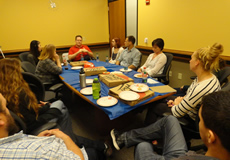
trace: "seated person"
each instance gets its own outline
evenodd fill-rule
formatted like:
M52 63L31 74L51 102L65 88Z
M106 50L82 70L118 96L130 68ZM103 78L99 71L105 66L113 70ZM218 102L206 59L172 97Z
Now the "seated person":
M39 60L38 57L39 57L42 50L42 48L40 42L36 40L32 40L34 41L31 41L30 46L30 53L27 58L29 62L30 62L35 66L37 65Z
M90 57L94 58L92 57L94 57L92 52L89 48L88 46L84 45L82 45L82 37L81 35L77 35L75 38L75 43L77 44L69 49L69 54L68 56L69 60L75 61L79 61L81 60L81 56L85 57L84 58L84 60L90 60Z
M142 72L145 66L146 69L145 70L148 75L153 76L155 74L162 74L166 63L167 62L167 58L165 54L162 51L164 47L164 43L163 39L159 38L154 40L153 40L152 44L152 48L154 53L150 54L147 59L144 65L137 70L137 72Z
M63 73L62 72L62 68L59 56L56 52L56 47L52 44L47 44L43 49L40 56L38 57L39 61L39 62L36 67L35 75L43 82L49 82L53 84L60 83L59 74Z
M116 65L119 65L130 68L131 69L136 70L137 68L140 64L141 52L140 54L139 50L134 47L135 42L135 38L132 36L128 36L125 40L125 46L126 48L122 53L116 62Z
M146 117L145 124L150 124L156 121L160 117L162 117L162 114L166 112L171 112L176 117L183 117L190 121L194 122L198 109L199 109L201 100L203 96L213 92L215 92L221 89L219 82L215 75L211 74L213 70L217 70L219 66L219 59L220 55L223 51L223 45L216 43L210 47L201 48L194 52L191 57L190 64L190 70L194 72L197 76L197 77L190 86L185 96L183 97L176 97L178 98L171 97L164 99L157 103L153 106L149 107Z
M122 48L120 44L120 39L118 38L114 38L114 40L113 38L111 43L112 45L112 49L111 54L112 52L111 58L109 62L109 63L114 64L115 64L117 60L120 56L124 49L123 50L123 46Z
M37 136L27 135L22 132L18 132L18 128L9 112L8 108L6 106L6 101L0 93L0 155L1 159L61 159L59 160L66 159L71 159L82 160L86 159L93 160L101 160L105 159L104 152L105 148L106 148L103 143L99 144L97 141L93 141L85 138L82 142L81 139L77 139L78 143L76 145L70 137L58 129L47 130L42 132ZM104 150L100 150L102 147ZM98 155L100 151L100 156Z
M187 152L187 147L184 136L179 123L177 119L172 116L164 117L156 122L144 128L134 129L128 132L120 133L118 131L114 130L111 131L111 135L113 140L114 147L119 150L124 146L129 147L136 146L135 153L135 159L140 160L158 159L193 160L197 159L208 160L225 160L229 159L230 155L230 140L229 136L230 132L230 121L229 117L230 113L230 91L218 91L210 94L204 97L202 101L202 106L199 111L199 119L200 117L199 127L200 135L202 139L208 150L205 155L201 155L191 151ZM163 139L163 151L162 155L157 155L154 151L152 140Z

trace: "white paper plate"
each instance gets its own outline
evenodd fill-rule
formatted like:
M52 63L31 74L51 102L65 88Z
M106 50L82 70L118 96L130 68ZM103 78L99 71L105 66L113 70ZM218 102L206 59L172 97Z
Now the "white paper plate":
M133 70L129 68L127 69L129 70L124 70L124 68L120 69L120 71L124 72L129 72Z
M114 71L110 73L114 74L124 74L122 72L118 71Z
M92 95L93 91L92 93L92 87L87 87L82 89L81 88L80 93L82 93L84 95Z
M142 73L138 73L133 76L137 78L142 78ZM147 76L148 78L148 75Z
M114 105L117 104L118 100L116 98L109 96L105 96L107 97L101 97L101 98L97 100L97 104L103 107L109 107Z
M145 92L149 90L149 87L146 85L142 83L136 83L132 85L131 84L130 89L136 92Z
M73 70L77 70L83 68L82 66L77 66L70 68Z
M93 81L93 79L86 79L86 85L92 85Z
M120 91L119 97L124 100L129 101L133 101L139 99L140 95L135 92L131 91L122 91L121 93Z

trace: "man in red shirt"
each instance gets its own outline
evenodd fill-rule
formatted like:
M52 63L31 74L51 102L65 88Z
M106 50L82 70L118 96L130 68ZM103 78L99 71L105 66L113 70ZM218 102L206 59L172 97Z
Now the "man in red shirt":
M89 48L88 46L84 45L82 45L82 37L81 35L77 35L75 38L76 45L70 48L69 50L69 54L68 56L69 60L77 61L81 60L81 55L83 55L85 61L86 60L90 60L90 57L94 57L92 52Z

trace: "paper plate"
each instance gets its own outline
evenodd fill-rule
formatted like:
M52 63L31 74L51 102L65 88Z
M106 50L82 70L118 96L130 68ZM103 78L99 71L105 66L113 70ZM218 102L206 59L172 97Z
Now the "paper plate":
M86 79L86 85L92 85L93 81L93 79Z
M101 98L97 100L97 104L103 107L109 107L114 105L117 104L118 100L116 98L109 96L105 96L107 97L101 97Z
M122 72L118 71L115 71L111 72L111 74L124 74Z
M92 87L87 87L82 89L81 88L80 93L82 93L84 95L92 95L93 91L92 93Z
M70 68L73 70L77 70L83 68L82 66L77 66Z
M124 68L120 69L120 71L124 72L129 72L133 70L129 68L127 69L129 70L124 70Z
M129 101L133 101L139 99L140 95L135 92L131 91L122 91L121 93L120 91L119 97L124 100Z
M131 84L130 89L136 92L145 92L149 90L149 87L146 85L142 83L136 83L132 85Z
M138 73L133 76L137 78L142 78L142 73ZM148 78L148 75L147 76Z

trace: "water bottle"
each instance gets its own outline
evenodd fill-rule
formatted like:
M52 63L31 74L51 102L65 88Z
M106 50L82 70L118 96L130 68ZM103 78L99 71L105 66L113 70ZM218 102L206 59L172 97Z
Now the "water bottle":
M142 76L142 83L147 83L147 73L145 71Z
M81 55L81 61L84 61L84 58L82 52Z
M99 62L99 54L97 52L96 57L96 61Z
M100 97L101 90L100 83L98 79L99 78L94 78L92 86L93 94L93 99L99 99Z
M109 59L107 55L106 57L106 65L108 65L109 61Z
M80 82L80 86L81 88L85 88L86 86L86 76L83 68L81 68L79 75Z

